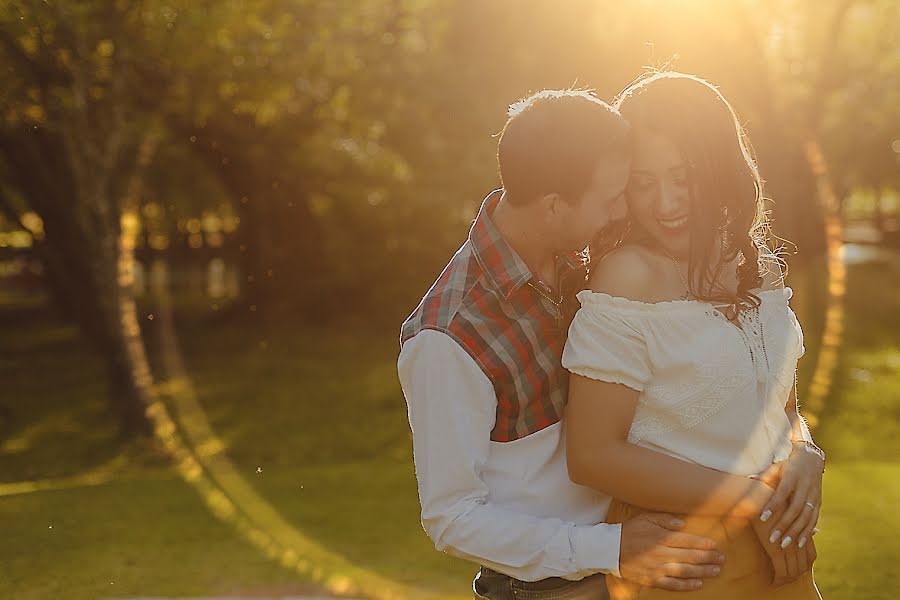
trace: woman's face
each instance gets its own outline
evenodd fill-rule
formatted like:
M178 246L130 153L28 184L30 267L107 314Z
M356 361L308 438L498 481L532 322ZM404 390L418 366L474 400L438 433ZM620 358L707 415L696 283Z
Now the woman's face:
M690 251L690 216L691 208L687 164L677 146L667 138L646 129L636 128L634 135L634 149L627 195L629 215L633 222L646 232L661 248L676 258L687 258Z

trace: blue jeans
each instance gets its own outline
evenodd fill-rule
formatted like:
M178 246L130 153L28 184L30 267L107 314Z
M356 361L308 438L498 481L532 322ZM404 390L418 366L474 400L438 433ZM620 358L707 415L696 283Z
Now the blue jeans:
M579 581L570 581L558 578L553 578L535 582L524 582L483 567L473 581L474 600L608 600L604 575L598 574Z

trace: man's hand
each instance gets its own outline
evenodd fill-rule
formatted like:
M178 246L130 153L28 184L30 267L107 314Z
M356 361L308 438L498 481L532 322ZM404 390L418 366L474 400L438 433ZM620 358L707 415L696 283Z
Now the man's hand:
M752 520L753 527L764 549L772 562L773 570L773 585L780 586L795 580L811 568L817 556L814 541L811 536L801 549L798 544L791 544L786 548L782 548L780 543L770 541L770 526L758 520Z
M761 517L769 526L769 535L772 539L772 543L781 544L787 547L795 543L802 548L810 539L818 521L822 499L822 476L824 468L824 459L802 443L796 443L787 462L776 463L758 477L765 482L776 487L776 491L762 512ZM780 517L773 519L776 513L780 513Z
M702 579L717 576L726 557L717 551L715 540L680 532L684 521L673 515L658 513L644 513L623 523L620 553L620 573L622 578L641 585L675 591L688 591L702 587Z

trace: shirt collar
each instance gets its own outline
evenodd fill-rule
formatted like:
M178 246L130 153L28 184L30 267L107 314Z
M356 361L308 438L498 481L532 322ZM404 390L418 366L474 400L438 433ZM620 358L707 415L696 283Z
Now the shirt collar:
M493 222L491 215L502 197L502 190L494 190L484 200L472 226L469 235L476 259L481 267L497 290L507 299L522 286L533 279L533 274L523 260L500 234ZM584 257L582 253L574 252L556 256L556 264L557 272L560 276L560 285L574 272L584 273Z

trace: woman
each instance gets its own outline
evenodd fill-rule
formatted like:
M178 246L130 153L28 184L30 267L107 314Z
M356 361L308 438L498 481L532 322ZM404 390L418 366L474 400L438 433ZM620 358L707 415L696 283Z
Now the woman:
M819 599L810 568L816 554L811 540L822 492L815 486L801 486L790 491L803 508L784 531L774 531L759 519L774 495L768 476L774 463L788 459L796 442L800 451L822 452L802 438L794 391L796 362L803 353L802 331L788 303L792 290L783 287L777 260L769 250L760 176L731 106L713 86L693 76L662 71L636 82L621 95L616 106L633 127L634 151L628 194L629 227L592 269L589 289L578 294L581 306L572 323L562 364L572 372L566 421L569 472L572 480L614 496L607 521L620 523L645 510L686 514L686 530L716 539L727 557L719 575L696 585L691 598ZM609 576L607 580L612 600L672 598L676 594ZM780 586L773 582L773 560L790 562L795 571L805 571L798 579Z

